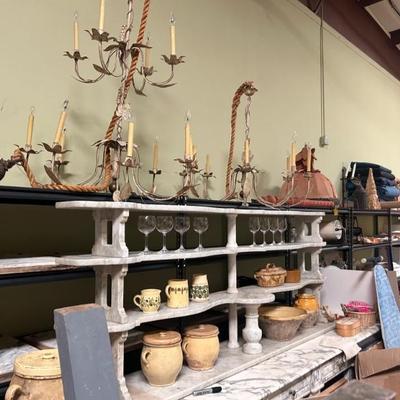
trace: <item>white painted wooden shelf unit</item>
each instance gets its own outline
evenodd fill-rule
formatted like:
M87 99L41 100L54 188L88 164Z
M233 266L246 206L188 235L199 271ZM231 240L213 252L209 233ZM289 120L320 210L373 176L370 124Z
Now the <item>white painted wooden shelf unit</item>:
M104 307L108 323L117 375L121 388L121 397L125 400L140 399L140 393L129 393L124 376L124 344L129 330L148 322L197 314L219 305L229 305L229 340L224 346L229 352L253 355L262 354L262 333L258 325L258 309L260 305L275 301L274 293L298 290L307 286L317 293L322 283L321 275L319 271L319 253L325 244L319 233L319 225L325 213L319 212L290 211L244 208L231 208L215 207L112 202L78 201L56 203L58 209L83 210L92 210L95 223L95 242L90 255L56 257L56 264L80 267L94 267L96 279L96 303ZM211 294L208 303L191 303L186 309L172 309L162 304L159 312L152 314L145 314L139 311L125 311L124 306L124 280L128 270L128 265L148 261L203 258L218 255L227 255L228 281L227 290ZM142 253L144 252L130 252L125 241L125 228L130 212L188 214L224 214L227 219L227 237L226 246L194 250ZM282 251L285 250L296 250L302 275L301 283L287 284L273 288L263 288L256 286L237 288L237 254L241 253ZM239 215L259 215L289 217L296 228L297 238L296 243L286 243L282 245L254 246L239 246L236 239L237 227L236 222ZM242 332L243 342L242 350L239 349L237 305L243 305L246 310L246 325ZM214 380L208 376L204 379L203 386L209 385L221 378L216 374ZM224 377L238 372L237 366L230 371L228 366L224 371ZM111 291L111 305L107 303L107 292ZM248 368L247 364L243 362L243 369ZM201 383L197 383L197 388L202 387ZM149 391L144 387L142 393Z

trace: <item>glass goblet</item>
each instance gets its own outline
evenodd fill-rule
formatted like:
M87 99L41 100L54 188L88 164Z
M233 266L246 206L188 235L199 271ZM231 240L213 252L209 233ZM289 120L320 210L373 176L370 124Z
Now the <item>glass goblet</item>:
M249 229L253 236L253 242L251 245L251 247L255 247L256 246L256 242L255 237L256 233L260 230L260 222L259 217L255 216L249 218Z
M148 244L148 237L151 232L153 232L156 226L156 219L154 216L150 216L146 215L148 216L139 216L138 221L138 230L145 235L145 244L144 251L145 253L149 251Z
M196 250L200 250L203 249L202 242L202 236L201 236L204 232L208 230L208 218L206 217L195 217L193 220L193 230L199 234L199 244Z
M167 250L166 243L166 235L172 230L174 225L173 218L172 216L157 216L156 219L156 228L158 232L160 232L163 236L163 245L161 250L159 251L164 252L168 251Z
M178 250L181 251L185 250L184 246L183 245L183 236L190 228L190 218L187 216L179 216L175 217L174 227L175 231L179 233L180 235L180 246Z
M260 218L260 231L262 232L263 236L263 241L262 246L266 246L266 234L270 229L270 222L268 217L264 216L263 216L261 217Z
M284 243L284 233L287 229L287 221L285 217L283 217L283 218L279 220L278 225L278 231L280 232L281 240L279 243L279 245L285 244Z
M278 244L275 242L275 234L278 230L279 225L278 221L278 217L272 217L270 220L270 230L272 234L272 243L269 245L274 245Z

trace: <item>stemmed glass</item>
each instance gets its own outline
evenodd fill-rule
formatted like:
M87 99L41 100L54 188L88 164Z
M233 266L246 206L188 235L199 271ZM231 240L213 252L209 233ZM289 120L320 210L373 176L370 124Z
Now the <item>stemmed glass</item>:
M279 245L285 244L284 243L283 234L287 229L287 221L285 217L281 218L283 219L278 220L278 231L280 232L281 240L279 243Z
M190 228L190 218L187 216L176 216L175 219L174 227L175 231L179 233L180 235L180 246L178 250L181 251L185 250L184 246L183 245L183 236Z
M156 221L156 228L158 232L162 233L163 237L163 246L161 250L159 251L164 252L168 251L167 250L166 243L166 235L172 230L174 225L173 218L172 216L157 216Z
M255 247L256 246L256 242L255 237L256 233L260 230L260 222L259 217L254 216L249 218L249 229L250 231L253 235L253 242L251 246L251 247Z
M279 221L278 217L274 217L276 218L271 218L270 223L270 230L272 234L272 243L269 245L274 245L278 244L275 242L275 234L278 230L279 226Z
M145 235L145 244L144 251L145 253L149 252L148 243L148 235L152 232L153 232L156 226L156 218L153 216L139 216L138 221L138 230Z
M208 230L208 218L206 217L195 217L193 220L193 230L199 234L199 244L196 250L200 250L203 249L201 237L202 233L203 233Z
M262 246L266 246L267 245L266 240L266 231L267 233L270 229L270 222L268 217L264 216L260 217L260 231L262 232L263 236L263 241Z

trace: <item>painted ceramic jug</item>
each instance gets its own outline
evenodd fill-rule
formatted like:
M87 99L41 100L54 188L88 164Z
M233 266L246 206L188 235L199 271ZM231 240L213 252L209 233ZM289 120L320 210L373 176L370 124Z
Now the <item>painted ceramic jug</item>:
M185 279L172 279L168 281L168 285L166 286L165 291L168 299L167 302L167 306L173 308L184 308L188 307L189 303L189 290L188 281Z
M14 374L5 396L5 400L64 400L63 390L58 352L56 349L44 350L36 351L26 354L20 356L15 359L14 368Z
M157 312L160 306L161 302L160 293L162 292L158 289L143 289L140 295L136 295L133 300L136 305L145 313Z
M193 279L191 289L191 300L197 302L201 302L208 301L209 299L209 288L207 276L206 274L195 274L194 276L193 274Z
M219 335L218 327L210 324L201 324L199 325L191 326L185 329L185 336L182 343L182 347L185 359L190 369L201 371L213 368L217 360L219 353L219 344L218 333Z
M174 384L178 375L182 368L183 362L183 356L181 346L181 336L178 332L172 331L166 331L143 335L143 347L141 355L141 363L142 371L151 386L168 386Z

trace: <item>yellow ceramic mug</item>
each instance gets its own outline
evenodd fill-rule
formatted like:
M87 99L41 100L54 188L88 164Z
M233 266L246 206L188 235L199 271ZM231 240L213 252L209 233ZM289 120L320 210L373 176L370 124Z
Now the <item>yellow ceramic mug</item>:
M306 311L318 311L319 309L319 304L317 299L315 295L311 294L303 293L305 294L299 294L295 302L295 306Z
M184 279L173 279L168 281L168 285L166 286L165 291L168 299L167 302L167 306L173 308L183 308L188 307L189 303L189 291L188 280Z
M156 289L143 289L140 295L136 295L133 300L136 305L145 313L157 312L160 306L161 302L160 294L162 290Z

